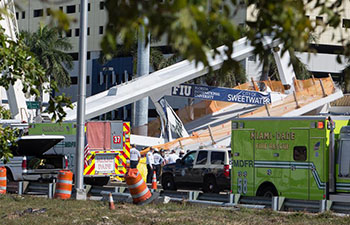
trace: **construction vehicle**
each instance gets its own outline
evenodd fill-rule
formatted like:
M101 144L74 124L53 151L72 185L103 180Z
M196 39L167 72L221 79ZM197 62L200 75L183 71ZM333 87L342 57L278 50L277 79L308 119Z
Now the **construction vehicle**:
M350 135L349 117L332 117L316 116L314 117L287 117L255 118L244 118L232 120L232 137L231 141L232 157L231 189L233 193L245 196L282 196L288 198L308 200L320 200L324 199L336 201L350 201L350 153L349 149Z
M127 162L130 157L130 122L114 121L90 121L85 123L85 138L86 140L84 152L84 179L86 184L104 185L108 183L111 176L121 179L123 178L126 172ZM65 154L68 158L68 167L71 171L75 171L76 153L76 123L70 122L64 123L38 123L30 124L28 131L29 135L61 135L65 136L65 140L51 149L48 153L53 154Z

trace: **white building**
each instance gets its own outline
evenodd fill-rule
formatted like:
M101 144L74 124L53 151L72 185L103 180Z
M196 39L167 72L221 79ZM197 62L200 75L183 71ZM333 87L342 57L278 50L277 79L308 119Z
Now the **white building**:
M125 81L125 70L128 74L132 74L133 70L128 58L113 62L105 66L98 65L97 59L101 50L100 43L105 31L107 19L107 11L105 10L104 1L98 0L90 0L88 4L87 57L88 57L87 82L87 97L104 90L118 83ZM32 32L36 31L40 23L47 24L52 20L49 14L50 9L60 9L75 21L70 26L69 31L65 34L73 45L73 49L69 52L75 61L74 68L71 72L71 76L72 84L70 88L63 89L62 91L71 96L74 102L77 98L77 89L79 40L80 30L79 26L80 12L80 0L60 1L60 4L51 4L36 0L15 0L20 7L17 11L16 16L18 21L19 29ZM322 76L330 73L334 75L340 74L345 65L341 65L336 62L336 52L342 47L338 41L344 36L349 37L349 32L346 28L350 27L350 0L343 0L343 10L342 27L335 29L329 26L324 34L320 35L318 43L313 46L319 51L319 54L310 56L306 53L302 53L298 54L302 61L308 65L308 69L316 75ZM243 64L249 79L252 77L257 80L261 70L261 66L255 56L246 59ZM243 5L240 5L240 9L233 19L239 24L243 25L246 21L253 20L255 11L253 7L247 8ZM311 20L320 22L325 20L324 16L319 16L317 11L312 10L312 2L308 6L309 9L308 14ZM187 100L171 99L170 101L175 108L180 107L187 103ZM160 42L156 44L166 49L165 42ZM131 111L124 111L121 116L125 119L125 113L129 114ZM102 72L104 68L108 71L111 67L114 72ZM155 116L154 110L149 114ZM124 68L124 64L128 65ZM130 108L125 110L131 110Z

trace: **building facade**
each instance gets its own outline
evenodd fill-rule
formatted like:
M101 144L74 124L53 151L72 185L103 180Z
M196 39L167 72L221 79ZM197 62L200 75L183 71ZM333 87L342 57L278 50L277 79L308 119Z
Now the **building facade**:
M134 70L132 60L130 57L115 59L104 66L97 62L101 51L100 43L105 33L108 13L105 8L105 1L99 0L88 0L87 57L87 96L89 96L105 90L112 86L131 79ZM64 34L70 41L73 47L68 53L74 58L74 69L70 71L72 84L69 88L62 89L67 95L72 96L72 100L76 102L78 88L77 84L78 76L79 43L80 27L80 0L58 1L60 3L52 3L53 1L25 0L16 0L15 2L19 7L16 13L19 29L33 32L37 30L40 24L49 24L51 21L50 10L61 10L74 20L68 31ZM335 76L340 76L346 64L338 64L336 61L337 53L341 47L340 40L344 37L349 37L350 17L350 0L344 0L342 6L344 10L342 12L342 27L335 28L327 27L325 32L317 38L317 43L314 43L314 47L320 52L317 55L305 53L297 53L301 60L307 65L309 70L317 76L327 76L329 73ZM248 79L258 80L260 75L261 67L259 59L253 56L246 59L242 62ZM236 14L232 15L233 20L240 25L244 25L246 21L254 20L256 13L254 6L247 8L242 4ZM307 5L308 9L307 16L316 23L322 24L326 17L318 15L317 11L313 10L313 4L317 1L313 1ZM111 114L111 119L124 119L130 117L130 105L122 110L118 110ZM175 109L183 106L187 104L187 100L167 97ZM150 102L150 113L151 117L156 116L153 104ZM165 47L165 42L161 41L153 45ZM319 32L323 29L320 25ZM127 79L124 74L128 74Z

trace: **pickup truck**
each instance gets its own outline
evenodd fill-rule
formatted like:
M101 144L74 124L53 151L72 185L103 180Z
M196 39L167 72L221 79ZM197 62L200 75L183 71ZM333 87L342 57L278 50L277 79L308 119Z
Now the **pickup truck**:
M18 146L13 146L12 151L14 157L9 160L11 161L4 163L4 160L0 160L0 167L2 166L6 167L7 171L7 181L51 181L57 178L58 172L63 169L68 169L68 162L66 156L61 154L45 154L48 150L61 141L64 140L64 136L58 135L29 135L27 136L22 136L16 140Z

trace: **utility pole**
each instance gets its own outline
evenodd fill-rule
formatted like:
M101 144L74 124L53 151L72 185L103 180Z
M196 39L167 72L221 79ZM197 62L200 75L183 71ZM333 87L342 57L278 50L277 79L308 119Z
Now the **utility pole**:
M87 10L88 0L81 0L80 6L81 6L80 24L80 28L81 34L79 38L79 80L78 99L77 122L77 136L76 161L75 181L76 197L77 200L86 200L86 192L84 188L83 177L83 162L85 138L84 134L85 120L85 115L86 105L85 107L86 99L86 78L87 44Z
M145 30L143 26L141 26L138 35L138 41L137 64L137 77L143 76L149 74L149 67L150 47L150 36L149 34L145 35ZM148 105L149 99L150 98L146 97L134 103L135 107L134 108L133 106L135 118L133 126L137 127L141 127L141 128L137 134L147 136L147 126L145 126L148 122ZM147 46L146 43L146 37L148 40Z

